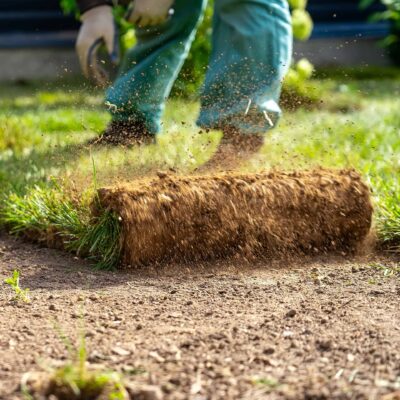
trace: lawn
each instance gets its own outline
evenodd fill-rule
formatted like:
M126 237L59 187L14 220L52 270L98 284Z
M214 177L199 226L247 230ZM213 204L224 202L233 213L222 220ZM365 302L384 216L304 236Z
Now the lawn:
M212 154L220 136L218 132L198 134L199 130L194 124L198 106L196 101L173 99L168 102L164 120L164 133L157 144L144 149L93 149L85 144L87 140L103 130L109 120L100 92L87 88L80 82L31 83L6 84L0 85L0 170L1 224L12 232L25 234L52 245L58 245L61 238L64 245L72 250L101 259L104 265L113 266L118 260L118 223L113 215L106 213L96 224L90 223L89 204L97 187L136 177L158 169L172 168L184 172L192 171ZM329 167L353 167L360 171L373 189L375 205L375 224L381 241L394 250L400 241L400 102L400 71L392 70L333 71L320 72L309 84L309 90L317 93L320 100L315 105L286 110L279 127L269 134L261 153L249 164L242 168L248 170L279 168L290 169L307 168L318 165ZM104 240L111 237L116 240Z

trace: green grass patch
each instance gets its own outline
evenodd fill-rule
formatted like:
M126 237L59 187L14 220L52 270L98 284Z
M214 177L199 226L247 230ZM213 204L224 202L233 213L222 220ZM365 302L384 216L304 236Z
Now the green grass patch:
M65 194L58 188L49 188L36 186L24 195L19 195L15 193L11 193L6 199L0 214L2 222L8 227L11 233L18 234L22 234L36 241L44 243L53 247L64 247L70 249L75 249L77 240L86 233L88 216L81 212Z
M85 232L77 238L75 246L76 251L80 254L89 255L89 257L95 260L96 267L100 269L112 269L116 267L120 261L121 245L121 230L119 217L110 211L103 211L98 218L88 224Z
M376 218L378 235L381 241L382 245L391 250L396 252L400 252L400 187L399 178L395 179L388 178L388 182L385 181L381 183L378 194Z
M67 196L61 187L48 188L35 186L26 195L19 195L15 193L10 194L5 201L0 214L0 219L8 228L11 233L23 235L52 247L64 248L77 254L91 259L98 268L105 269L111 269L117 266L120 255L120 226L117 215L109 211L100 212L98 217L94 218L90 214L90 206L82 200L78 203Z

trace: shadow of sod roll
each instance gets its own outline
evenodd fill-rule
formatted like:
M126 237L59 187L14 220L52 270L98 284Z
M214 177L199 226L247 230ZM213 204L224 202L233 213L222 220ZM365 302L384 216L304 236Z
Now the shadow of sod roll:
M370 190L355 170L337 170L315 169L290 173L277 171L249 174L230 173L199 176L182 176L159 173L157 177L144 179L99 189L98 198L101 208L114 211L120 218L122 230L122 253L121 266L130 267L169 262L187 262L218 259L240 256L247 258L279 258L293 255L323 253L334 251L354 252L369 234L373 210L370 197Z

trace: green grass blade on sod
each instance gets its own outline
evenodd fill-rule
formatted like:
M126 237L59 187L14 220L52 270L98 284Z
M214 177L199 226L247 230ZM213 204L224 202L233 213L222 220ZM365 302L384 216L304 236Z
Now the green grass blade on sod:
M377 203L376 221L378 238L384 247L392 251L400 251L400 186L399 182L395 183L389 180L388 183L382 183L379 191Z

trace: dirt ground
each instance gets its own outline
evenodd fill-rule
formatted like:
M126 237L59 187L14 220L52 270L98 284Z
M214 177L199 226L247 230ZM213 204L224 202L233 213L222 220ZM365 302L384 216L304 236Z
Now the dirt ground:
M69 356L54 325L58 325L76 342L83 314L89 359L94 366L102 365L123 372L128 380L150 383L161 388L165 399L400 399L400 275L390 274L391 268L400 268L400 260L383 256L365 257L361 260L322 257L297 262L244 265L240 262L172 266L157 270L145 269L126 272L101 272L91 269L88 264L65 253L38 247L2 234L0 238L0 282L17 268L22 272L21 287L31 289L31 304L13 303L11 289L0 283L0 399L19 399L18 385L24 372L41 370L41 366L59 365Z

